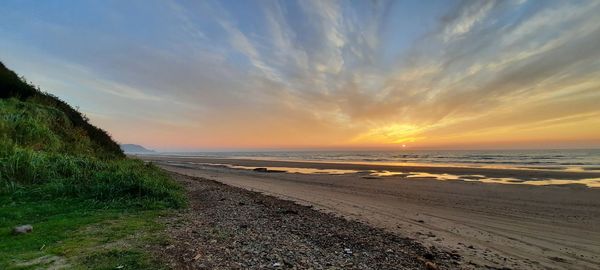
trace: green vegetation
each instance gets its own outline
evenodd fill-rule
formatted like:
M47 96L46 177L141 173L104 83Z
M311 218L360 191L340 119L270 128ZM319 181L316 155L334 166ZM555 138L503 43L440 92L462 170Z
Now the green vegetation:
M181 207L186 203L182 188L175 183L159 168L141 161L126 158L118 146L106 132L90 124L85 116L56 97L42 92L0 64L0 269L32 269L63 266L76 269L114 269L121 266L125 269L142 269L160 268L143 246L161 241L161 226L154 220L167 209ZM11 228L24 224L31 224L34 228L33 232L25 235L11 235Z
M53 95L41 92L38 88L26 82L24 78L19 77L12 71L8 69L0 62L0 99L6 99L13 98L30 103L45 105L49 108L62 112L62 116L70 123L74 131L82 132L90 141L93 147L89 150L94 152L96 157L125 157L120 149L119 145L111 139L107 132L90 124L86 117L66 103Z
M125 269L160 269L160 262L155 262L144 246L164 241L161 234L164 226L154 220L166 210L147 210L111 203L96 204L92 202L76 199L55 199L51 200L10 202L3 201L0 210L0 227L3 231L0 235L0 269L42 269L67 265L73 269L113 269L122 265ZM10 235L10 230L16 223L33 224L34 232L24 235Z

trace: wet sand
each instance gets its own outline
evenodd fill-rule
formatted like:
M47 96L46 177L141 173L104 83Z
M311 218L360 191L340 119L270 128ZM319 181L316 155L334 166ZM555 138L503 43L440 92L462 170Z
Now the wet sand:
M600 189L573 185L547 186L513 185L411 178L401 176L373 177L360 173L333 175L278 173L265 173L200 164L213 163L260 167L274 166L362 170L400 170L397 166L381 165L362 165L251 160L156 157L144 157L171 171L215 180L229 185L243 188L314 206L322 211L331 212L403 235L413 238L428 246L432 246L459 253L476 268L481 266L506 267L517 269L600 269ZM435 173L473 174L497 177L513 177L533 179L578 179L599 177L597 172L578 172L465 168L419 167L415 168L401 168L405 170Z
M581 179L600 178L600 172L594 171L573 171L551 170L527 169L494 168L484 167L462 167L440 166L428 166L424 165L414 166L383 164L361 164L349 163L296 161L263 160L241 159L228 159L189 157L161 156L141 156L145 159L168 160L174 161L215 164L225 164L237 166L260 167L285 167L304 168L327 169L346 170L367 171L371 170L409 172L437 173L439 174L444 173L458 175L484 175L491 178L508 178L517 177L523 180L542 180L546 179L563 180L574 180Z

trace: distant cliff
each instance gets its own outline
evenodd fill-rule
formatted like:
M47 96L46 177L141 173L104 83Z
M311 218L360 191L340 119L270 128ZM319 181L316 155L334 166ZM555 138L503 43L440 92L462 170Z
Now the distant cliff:
M140 145L134 144L121 144L120 146L123 152L128 153L155 153L155 151L153 150L148 149Z

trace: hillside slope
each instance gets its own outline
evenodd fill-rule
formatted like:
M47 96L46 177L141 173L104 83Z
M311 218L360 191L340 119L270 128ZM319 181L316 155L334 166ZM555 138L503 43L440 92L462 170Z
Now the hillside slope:
M40 91L0 63L0 269L27 269L72 267L78 269L113 269L120 264L130 269L149 269L156 265L155 259L143 249L149 236L161 228L153 222L162 209L180 207L186 204L182 188L160 169L140 160L127 158L118 145L105 131L92 125L85 116L58 98ZM11 228L23 224L32 224L34 232L24 235L10 235Z
M44 124L53 131L60 133L59 129L63 128L62 124L70 124L67 128L72 132L71 137L61 137L65 142L69 143L71 139L75 136L89 141L87 148L89 155L92 151L94 156L103 158L120 157L124 156L118 144L114 142L107 132L89 123L88 119L65 102L54 96L41 91L7 68L0 61L0 99L4 100L9 99L15 99L28 104L16 105L20 103L13 101L9 101L13 106L20 107L21 112L30 110L34 108L37 110L36 120L42 114L41 110L46 110L48 114ZM8 115L6 109L2 115L6 123ZM17 118L13 122L20 122ZM2 135L11 135L3 132ZM24 129L28 127L20 127Z

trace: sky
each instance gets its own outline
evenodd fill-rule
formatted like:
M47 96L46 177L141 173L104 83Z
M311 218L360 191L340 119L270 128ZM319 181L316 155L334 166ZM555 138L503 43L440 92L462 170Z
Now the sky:
M505 1L308 1L155 1L151 0L111 1L54 1L4 0L0 6L0 61L35 84L79 108L96 125L106 130L120 143L134 143L165 151L304 149L400 149L600 148L600 1L509 0Z

